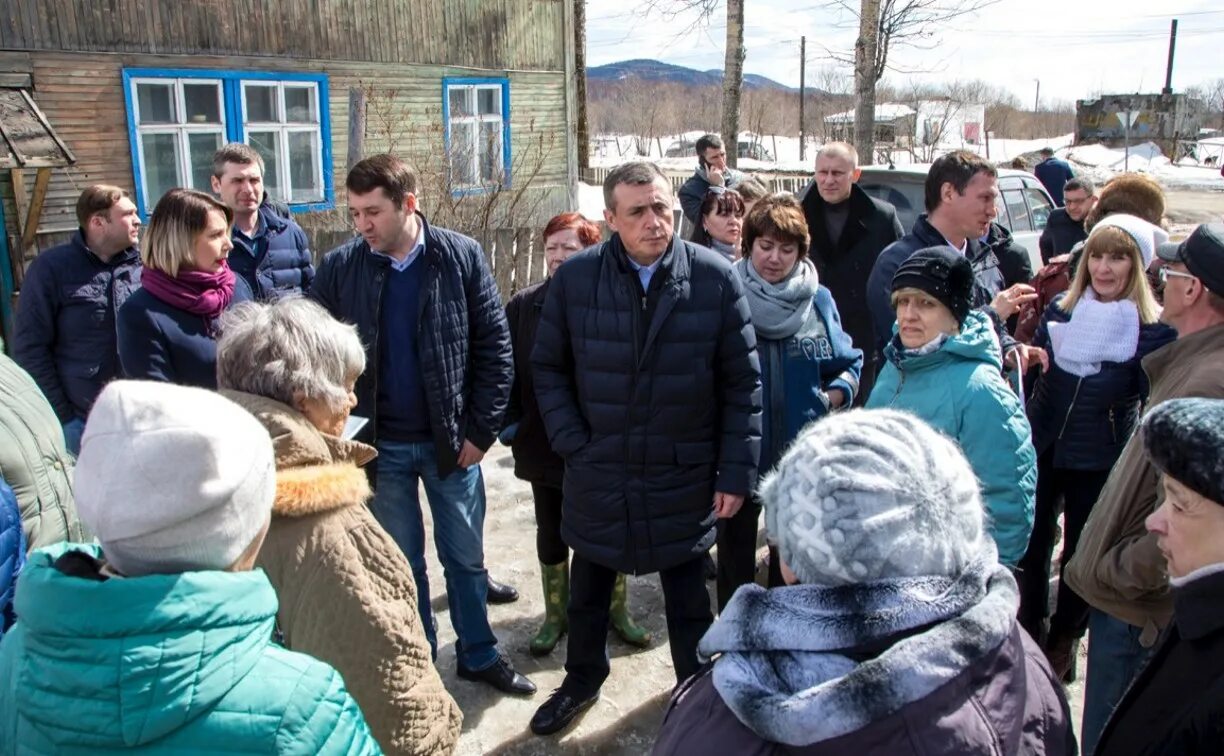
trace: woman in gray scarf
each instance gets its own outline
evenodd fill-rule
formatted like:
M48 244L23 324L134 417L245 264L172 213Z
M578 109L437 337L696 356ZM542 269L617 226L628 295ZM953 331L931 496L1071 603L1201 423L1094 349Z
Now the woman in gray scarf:
M819 284L816 268L808 258L809 235L801 205L789 195L773 195L758 201L745 222L743 233L744 256L733 265L744 284L756 334L761 365L763 397L763 425L760 471L769 471L804 425L837 409L850 406L856 394L864 356L843 330L837 308L829 290ZM734 517L723 522L718 541L718 601L722 609L738 587L753 580L760 502L752 499ZM771 548L770 559L771 584L780 585L776 554Z

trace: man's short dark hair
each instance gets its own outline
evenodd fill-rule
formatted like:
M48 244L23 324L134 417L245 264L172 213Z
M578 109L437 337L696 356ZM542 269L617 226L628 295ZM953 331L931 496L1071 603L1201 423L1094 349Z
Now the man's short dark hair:
M1039 154L1046 157L1052 157L1055 153L1054 149L1048 146L1040 149Z
M258 165L261 175L265 170L264 160L255 149L245 143L235 142L225 144L214 153L212 175L219 179L224 175L225 165L231 163L244 166L251 165Z
M613 195L614 189L620 185L630 185L637 186L653 184L656 179L662 178L670 191L672 185L660 168L653 163L645 161L636 161L620 165L610 171L604 181L603 188L605 207L609 210L615 211L615 203Z
M129 196L125 190L113 185L98 184L87 187L80 195L76 204L76 213L79 225L83 230L88 224L90 219L96 215L109 213L110 209L121 199Z
M968 184L977 174L982 173L997 178L998 172L994 165L977 154L963 150L957 150L946 154L935 160L928 173L925 184L925 206L928 213L933 212L941 202L941 189L944 183L951 183L958 194L963 194Z
M1083 191L1090 197L1095 194L1095 185L1091 180L1085 177L1074 177L1067 181L1064 187L1064 192L1069 191Z
M396 205L401 205L408 194L415 194L417 189L417 177L415 171L400 159L390 154L378 154L362 160L351 168L346 179L346 189L355 194L367 194L377 188L382 188L390 200Z
M695 149L698 156L704 157L704 152L708 149L724 149L724 143L720 136L716 134L705 134L697 140Z

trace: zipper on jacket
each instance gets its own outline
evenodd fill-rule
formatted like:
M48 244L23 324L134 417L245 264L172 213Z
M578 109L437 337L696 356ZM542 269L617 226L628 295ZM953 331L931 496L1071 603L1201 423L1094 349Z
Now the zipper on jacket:
M1117 443L1117 436L1115 420L1115 411L1113 406L1110 406L1108 413L1108 417L1111 429L1111 438L1113 443Z
M1058 440L1062 440L1074 407L1075 402L1077 399L1079 391L1084 379L1080 377L1077 382L1073 396L1066 413L1062 427L1058 436Z

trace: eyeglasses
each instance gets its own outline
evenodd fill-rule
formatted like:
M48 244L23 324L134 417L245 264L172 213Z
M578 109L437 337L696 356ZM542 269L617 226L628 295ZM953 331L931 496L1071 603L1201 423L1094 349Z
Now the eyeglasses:
M1164 266L1159 269L1159 278L1162 284L1166 284L1169 277L1181 277L1191 279L1197 279L1196 276L1178 271L1173 270L1167 266Z

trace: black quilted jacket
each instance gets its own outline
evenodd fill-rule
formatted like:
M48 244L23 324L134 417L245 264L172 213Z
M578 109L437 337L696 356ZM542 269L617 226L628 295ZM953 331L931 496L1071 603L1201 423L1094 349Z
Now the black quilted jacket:
M465 438L486 451L496 439L509 398L513 372L510 336L499 294L479 244L467 236L426 224L423 262L427 264L418 323L419 355L440 475L444 477L455 469L458 453ZM356 384L357 405L353 414L371 418L370 426L377 435L377 396L380 300L387 284L390 258L374 253L363 239L357 238L328 253L318 269L309 294L337 318L356 325L366 350L367 368Z
M761 419L760 370L745 292L728 263L712 251L674 238L645 293L617 237L578 254L561 266L550 283L531 360L538 404L553 449L566 461L562 535L567 544L590 560L622 572L647 573L678 565L708 550L715 538L714 491L745 495L753 489L760 448Z

